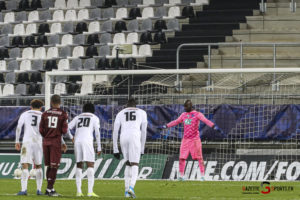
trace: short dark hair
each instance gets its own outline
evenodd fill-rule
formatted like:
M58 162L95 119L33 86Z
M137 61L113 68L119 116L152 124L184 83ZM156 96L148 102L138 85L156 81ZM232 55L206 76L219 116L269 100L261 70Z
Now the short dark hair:
M44 105L43 101L37 99L33 99L30 103L30 106L35 109L39 109Z
M83 108L83 112L85 112L94 113L95 111L95 109L94 104L90 103L85 103L87 104L84 104Z
M130 98L129 100L128 98L127 107L136 107L136 103L137 104L134 98Z
M55 94L55 96L54 94L51 98L51 104L58 105L56 104L61 104L61 100L60 96Z

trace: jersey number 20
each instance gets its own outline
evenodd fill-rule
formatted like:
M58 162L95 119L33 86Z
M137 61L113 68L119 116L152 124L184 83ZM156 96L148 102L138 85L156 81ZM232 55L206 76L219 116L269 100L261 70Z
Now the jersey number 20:
M133 112L125 112L126 117L126 121L135 121L136 120L136 116L135 113L136 115L135 111L131 111Z
M48 119L48 127L51 128L57 128L58 117L54 116L49 116Z
M90 122L90 118L79 118L78 128L83 127L89 127Z

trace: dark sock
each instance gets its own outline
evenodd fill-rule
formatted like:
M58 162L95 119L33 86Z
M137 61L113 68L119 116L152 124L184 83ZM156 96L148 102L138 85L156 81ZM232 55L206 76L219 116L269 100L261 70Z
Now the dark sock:
M57 169L55 168L50 168L50 169L47 180L48 182L48 184L47 189L53 190L51 189L53 189L53 185L54 185L56 179Z

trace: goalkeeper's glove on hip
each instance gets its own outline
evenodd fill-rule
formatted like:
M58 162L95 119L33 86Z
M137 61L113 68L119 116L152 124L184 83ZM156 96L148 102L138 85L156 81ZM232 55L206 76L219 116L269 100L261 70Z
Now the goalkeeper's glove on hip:
M114 157L119 160L120 160L120 153L114 153Z

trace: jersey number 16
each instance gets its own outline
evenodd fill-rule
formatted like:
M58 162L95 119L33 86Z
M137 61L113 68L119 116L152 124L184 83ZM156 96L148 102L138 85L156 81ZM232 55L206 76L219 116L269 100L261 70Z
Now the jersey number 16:
M135 111L131 111L133 112L125 112L126 117L126 121L135 121L136 120L136 116L135 113L136 115Z

